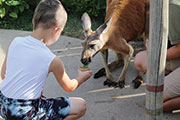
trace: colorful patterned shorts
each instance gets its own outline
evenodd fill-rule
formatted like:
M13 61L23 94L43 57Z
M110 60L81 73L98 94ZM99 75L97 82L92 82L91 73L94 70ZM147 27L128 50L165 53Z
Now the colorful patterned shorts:
M6 98L0 91L0 114L4 119L9 120L62 120L67 116L69 115L70 111L70 103L69 99L64 97L60 97L55 99L46 99L42 98L31 100L25 100Z

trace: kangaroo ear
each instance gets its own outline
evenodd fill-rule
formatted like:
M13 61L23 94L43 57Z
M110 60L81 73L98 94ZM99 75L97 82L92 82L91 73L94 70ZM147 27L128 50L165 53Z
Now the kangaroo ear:
M105 33L108 31L111 24L112 18L111 18L104 23L98 28L97 28L96 32L100 35L100 34Z
M82 26L84 30L84 34L85 36L89 36L92 31L91 28L91 20L88 14L86 13L84 13L81 18Z

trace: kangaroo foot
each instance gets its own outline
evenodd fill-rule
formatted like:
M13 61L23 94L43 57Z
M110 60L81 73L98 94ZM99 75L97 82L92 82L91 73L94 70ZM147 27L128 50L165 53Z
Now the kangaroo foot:
M123 88L125 87L125 81L121 81L117 82L117 83L115 87L116 89L118 87L122 89Z
M109 87L114 86L118 83L111 81L113 80L106 79L108 80L104 81L104 86L108 85L107 86Z
M106 75L106 73L104 68L101 68L96 74L95 72L94 78L98 78Z
M134 85L134 89L135 89L139 88L142 83L143 83L143 79L139 76L137 76L135 80L132 81L132 82Z

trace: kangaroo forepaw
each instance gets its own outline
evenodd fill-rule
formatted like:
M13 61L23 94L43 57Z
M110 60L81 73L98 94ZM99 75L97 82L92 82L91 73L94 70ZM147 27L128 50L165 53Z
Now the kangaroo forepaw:
M140 87L140 86L143 82L143 80L137 79L133 80L132 82L134 85L134 89L136 89Z
M96 73L95 72L94 78L98 78L106 75L105 70L106 69L102 68Z

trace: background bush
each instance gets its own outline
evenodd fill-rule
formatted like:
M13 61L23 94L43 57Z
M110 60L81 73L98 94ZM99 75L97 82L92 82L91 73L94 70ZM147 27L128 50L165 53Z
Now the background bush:
M92 16L93 17L98 18L96 17L102 18L103 16L103 19L105 15L106 1L107 0L61 0L61 1L65 7L69 14L73 13L77 15L81 15L85 12L86 12Z
M33 12L35 8L39 2L41 0L0 0L0 28L6 29L10 29L27 30L32 30L32 20Z
M82 15L84 13L82 12L87 12L93 17L100 17L100 18L105 16L105 14L106 0L61 0L65 8L68 12L70 14ZM31 0L33 1L27 0L0 0L0 17L1 19L5 17L9 17L9 16L13 18L18 18L18 15L20 15L24 12L29 9L30 10L33 12L35 7L39 2L41 0Z
M32 30L32 21L33 13L36 7L40 0L0 0L0 28L11 29L30 30ZM92 19L92 22L96 22L96 27L104 21L106 4L106 0L60 0L64 6L64 7L68 13L68 21L66 25L70 29L66 28L64 29L68 31L63 32L69 34L67 35L74 34L70 32L73 32L77 31L78 28L81 28L80 18L83 13L86 12L89 14Z
M27 0L0 0L0 17L1 19L5 17L11 17L17 19L18 17L18 15L20 15L27 10L30 9L30 6L36 6L39 2L39 0L35 0L31 1Z

